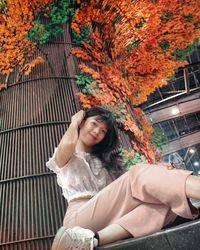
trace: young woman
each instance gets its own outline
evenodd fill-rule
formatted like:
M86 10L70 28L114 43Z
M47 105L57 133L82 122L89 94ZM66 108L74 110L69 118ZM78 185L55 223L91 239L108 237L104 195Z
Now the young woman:
M69 127L57 147L53 156L47 163L47 167L54 171L57 175L58 184L62 187L64 197L68 200L68 208L64 218L63 225L58 231L53 243L52 250L76 249L94 249L94 247L131 237L137 237L146 235L157 231L174 220L177 215L187 218L195 218L198 214L197 209L193 207L188 198L200 199L200 178L192 175L192 172L182 170L172 169L163 163L158 165L140 164L134 166L124 174L119 163L111 154L117 146L118 140L116 124L112 116L111 112L99 107L95 107L85 111L80 111L73 116Z

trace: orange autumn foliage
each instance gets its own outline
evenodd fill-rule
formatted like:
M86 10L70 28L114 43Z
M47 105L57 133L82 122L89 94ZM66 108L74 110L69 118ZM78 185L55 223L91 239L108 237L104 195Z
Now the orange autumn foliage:
M147 121L143 113L138 108L131 111L129 103L136 105L145 101L148 95L157 87L167 84L167 78L171 76L175 69L185 65L187 61L178 61L172 53L178 49L183 49L193 42L195 38L200 36L200 27L197 25L200 20L200 14L199 1L195 0L159 0L155 1L145 0L136 1L128 0L123 1L107 0L96 1L90 0L88 3L84 2L76 12L72 24L72 29L80 34L82 26L90 26L90 36L92 41L83 42L81 48L74 48L76 56L88 62L94 66L98 66L100 78L98 78L98 91L95 91L92 96L82 95L80 99L84 106L92 106L95 102L112 108L118 116L125 129L133 135L136 140L131 142L133 147L137 152L141 152L150 162L156 160L157 154L155 149L150 142L153 133L153 129ZM81 67L88 74L90 70L88 68ZM139 124L142 126L142 130L138 128ZM162 47L164 43L167 47Z
M25 0L22 1L18 0L6 0L3 2L7 5L1 8L0 15L0 48L1 46L0 55L0 74L8 74L14 70L15 66L20 66L22 69L26 63L29 56L37 49L35 44L32 43L24 37L32 26L34 19L34 15L36 15L38 10L44 8L47 3L52 2L49 0L35 0L31 1Z
M7 85L3 83L0 83L0 91L7 88Z
M22 70L24 71L24 75L29 75L33 67L34 68L37 64L44 63L44 59L40 56L38 56L38 57L29 63L25 64L25 65Z
M73 48L71 49L73 50L71 50L73 54L77 56L79 58L84 60L91 61L92 59L93 58L89 55L88 54L88 53L81 48L77 47Z
M30 62L25 64L19 71L17 75L17 80L16 78L17 82L19 78L24 72L24 75L27 75L25 76L29 75L34 67L39 64L44 63L44 59L40 56L39 56Z
M93 106L97 106L101 104L101 103L96 100L92 95L86 95L82 93L79 93L78 95L81 102L83 106L83 107L87 108L91 108Z
M100 79L100 74L96 71L90 67L83 63L80 63L79 66L79 68L85 72L86 73L91 75L94 80L96 80Z
M79 28L85 25L91 25L91 30L90 34L95 44L83 43L86 49L89 49L88 53L90 57L93 52L93 62L105 62L107 57L118 66L119 69L123 67L126 71L129 87L132 93L130 100L135 104L145 101L148 95L157 87L166 83L165 79L173 74L174 69L185 65L186 61L177 61L171 54L177 49L185 48L189 44L193 42L194 38L200 35L200 29L195 29L194 24L199 20L200 12L198 5L198 1L194 0L190 1L186 0L184 2L168 0L150 1L146 0L136 1L104 1L100 2L103 8L98 8L99 1L90 1L90 4L84 3L84 8L77 11L74 19L73 24L79 24ZM166 51L160 48L159 43L166 40L170 42L170 46ZM140 45L130 51L126 48L132 45L133 41L140 41ZM160 18L168 12L172 14L172 18L164 22ZM91 24L95 22L101 24L101 35L96 26L93 30ZM184 20L184 16L188 15L192 12L193 18L191 21ZM160 65L166 65L162 69ZM118 17L119 21L115 21ZM140 28L135 28L141 26Z

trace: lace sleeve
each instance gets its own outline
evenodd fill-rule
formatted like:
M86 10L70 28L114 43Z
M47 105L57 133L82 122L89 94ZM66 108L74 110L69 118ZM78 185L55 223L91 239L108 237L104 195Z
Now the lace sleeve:
M55 149L52 157L50 158L49 159L46 163L46 166L51 170L56 173L57 173L62 169L60 168L59 168L57 164L55 162L55 160L54 160L57 149L56 147Z

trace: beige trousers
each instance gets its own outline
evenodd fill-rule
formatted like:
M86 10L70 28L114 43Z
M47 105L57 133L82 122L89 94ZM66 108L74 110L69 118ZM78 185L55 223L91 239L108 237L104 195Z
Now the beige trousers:
M80 226L84 228L88 228L95 232L99 231L110 224L119 224L131 234L135 237L142 236L153 233L160 230L164 226L173 221L177 215L187 218L195 218L198 214L197 209L192 206L186 196L185 189L186 178L193 172L178 169L172 170L168 170L164 167L146 164L139 164L133 167L116 180L110 184L89 200L78 200L70 202L67 211L65 215L63 225L69 227Z

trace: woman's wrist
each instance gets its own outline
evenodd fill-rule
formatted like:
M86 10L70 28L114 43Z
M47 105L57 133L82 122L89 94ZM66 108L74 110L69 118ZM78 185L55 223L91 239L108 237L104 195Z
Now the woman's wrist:
M69 126L71 128L78 129L79 127L79 126L78 122L74 121L72 121Z

